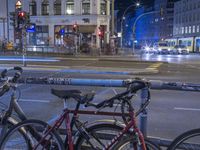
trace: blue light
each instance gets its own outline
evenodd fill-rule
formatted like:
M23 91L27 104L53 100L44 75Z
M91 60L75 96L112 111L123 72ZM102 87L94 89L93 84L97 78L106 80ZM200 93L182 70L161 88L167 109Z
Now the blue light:
M32 33L36 31L36 25L35 24L32 24L28 25L28 26L26 30L27 32L31 32Z
M65 29L60 29L60 35L64 35L65 33Z

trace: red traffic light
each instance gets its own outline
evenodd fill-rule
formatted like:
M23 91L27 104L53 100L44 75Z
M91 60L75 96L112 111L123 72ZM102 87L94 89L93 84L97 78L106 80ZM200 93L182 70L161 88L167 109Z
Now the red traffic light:
M21 12L18 12L18 18L21 19L25 19L26 15L27 14L23 11L19 11Z
M100 26L98 29L98 36L102 38L104 37L104 32L102 28Z
M20 17L25 17L25 12L19 12L18 15Z
M78 25L77 24L73 24L73 31L76 32L77 32L78 28Z

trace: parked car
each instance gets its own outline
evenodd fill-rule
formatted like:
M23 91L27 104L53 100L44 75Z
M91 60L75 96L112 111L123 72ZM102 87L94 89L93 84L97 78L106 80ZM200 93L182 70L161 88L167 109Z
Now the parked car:
M189 52L189 50L186 46L182 45L178 45L174 46L174 48L172 49L172 53L175 54L188 54Z

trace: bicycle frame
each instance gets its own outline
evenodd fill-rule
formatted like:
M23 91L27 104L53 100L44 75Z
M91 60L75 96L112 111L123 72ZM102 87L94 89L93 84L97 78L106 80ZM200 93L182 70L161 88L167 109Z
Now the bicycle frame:
M72 121L70 121L70 115L69 117L70 109L69 111L66 107L66 109L64 109L62 114L58 118L53 125L53 126L48 129L44 136L43 135L39 142L34 148L35 150L39 145L39 144L43 142L43 141L48 135L48 134L54 130L55 130L59 129L62 124L64 121L65 119L66 127L67 135L66 139L67 137L67 142L69 150L74 150L73 142L72 137L72 128L75 122L74 122L77 117L77 112L78 111L74 112L73 118L72 116ZM79 102L77 105L80 105ZM78 109L79 106L77 106Z
M144 139L143 135L139 129L136 124L136 118L134 112L130 111L129 114L131 116L131 120L118 135L115 136L107 146L106 144L106 148L105 146L104 150L109 150L113 145L114 144L118 141L119 141L119 140L124 134L128 133L131 128L133 128L133 132L134 130L139 139L137 140L139 140L141 144L141 148L144 150L146 150L145 142ZM137 149L137 145L133 145L135 149Z
M15 111L18 117L21 121L23 121L27 119L24 112L23 111L19 105L15 96L15 91L14 91L11 96L11 98L9 106L7 110L6 110L4 115L2 116L1 121L2 128L0 136L0 140L2 140L2 139L6 133L8 128L8 124L7 124L8 122L14 125L18 123L19 122L15 119L11 117L13 111Z

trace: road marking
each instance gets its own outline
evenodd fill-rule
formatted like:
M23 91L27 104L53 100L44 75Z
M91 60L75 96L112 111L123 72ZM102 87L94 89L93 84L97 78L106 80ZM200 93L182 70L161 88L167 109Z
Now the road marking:
M179 107L175 107L174 110L187 111L200 111L200 109L196 108L185 108Z
M31 102L44 103L50 103L50 101L48 100L41 100L27 99L19 99L20 102Z
M149 70L155 70L159 68L163 63L156 63L151 65L147 68L145 69Z
M38 62L57 62L61 60L49 59L39 59L29 58L24 59L27 61ZM22 58L0 58L1 61L22 61Z

